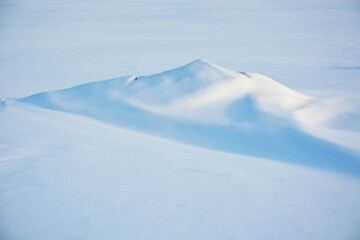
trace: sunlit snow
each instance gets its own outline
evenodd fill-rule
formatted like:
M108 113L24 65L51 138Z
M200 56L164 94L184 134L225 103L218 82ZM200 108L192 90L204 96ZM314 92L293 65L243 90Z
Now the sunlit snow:
M105 0L101 1L89 0L1 0L0 5L0 240L126 239L130 240L175 239L247 239L313 239L360 240L360 83L359 79L360 53L359 3L352 0L305 0L301 1L231 0L216 1L164 0Z

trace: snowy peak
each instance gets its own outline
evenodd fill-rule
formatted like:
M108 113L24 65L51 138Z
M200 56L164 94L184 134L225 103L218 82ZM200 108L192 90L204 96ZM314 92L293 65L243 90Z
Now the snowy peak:
M194 61L181 67L175 69L172 71L184 71L191 74L191 73L196 74L207 72L217 72L220 74L230 74L230 71L226 69L212 63L204 59L198 59Z
M174 71L184 71L190 73L196 73L204 71L215 70L220 70L221 68L221 67L209 62L205 59L198 59L177 68L172 69L164 72L164 73Z
M152 75L140 77L142 81L151 81L151 84L160 84L167 83L170 81L174 82L174 84L181 83L182 87L181 88L185 87L187 89L191 87L195 89L204 87L212 83L226 80L230 78L235 78L236 72L231 71L211 63L204 59L199 59L183 66Z

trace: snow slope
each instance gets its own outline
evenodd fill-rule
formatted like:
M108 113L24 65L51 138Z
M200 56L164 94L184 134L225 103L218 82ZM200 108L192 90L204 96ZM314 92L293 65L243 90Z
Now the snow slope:
M360 219L360 180L346 175L262 159L201 149L133 132L89 118L73 114L49 110L22 103L9 101L0 109L0 235L3 240L35 239L219 239L358 239Z
M252 73L240 73L222 68L203 59L199 59L187 65L158 74L138 77L134 76L93 83L61 91L49 92L23 99L27 102L36 102L42 104L52 104L60 108L79 111L83 108L92 108L87 103L80 104L82 98L88 98L88 91L94 90L90 97L95 100L93 104L107 104L111 102L125 102L139 108L153 112L184 118L186 117L208 123L218 123L225 124L228 120L225 115L225 109L235 101L247 96L254 100L261 110L268 113L282 116L307 103L311 98L296 92L263 75ZM248 111L243 114L248 115Z
M62 90L46 92L19 99L20 102L30 103L41 107L84 115L138 131L173 139L182 142L212 149L261 157L355 174L360 174L360 158L358 153L322 139L317 136L325 138L330 131L322 129L322 125L327 119L328 115L321 121L314 121L317 112L309 114L309 109L316 107L318 113L326 106L319 107L318 100L294 91L263 75L254 73L241 73L225 69L200 58L184 66L161 73L148 76L131 76L96 82ZM351 147L358 150L359 136L355 135L351 140L341 142L342 146ZM340 139L334 132L330 140Z

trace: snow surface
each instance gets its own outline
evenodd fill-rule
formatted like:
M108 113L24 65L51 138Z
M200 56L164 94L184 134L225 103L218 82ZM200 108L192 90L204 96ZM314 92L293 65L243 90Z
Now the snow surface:
M294 91L263 75L254 73L241 73L225 69L203 59L199 59L181 67L149 76L137 76L125 77L91 83L67 89L36 94L19 100L46 108L85 115L138 131L173 139L182 142L211 149L250 155L356 174L360 174L360 135L354 133L326 128L323 123L334 116L322 114L322 121L316 121L316 113L308 114L314 107L318 113L327 107L320 104L318 100ZM353 150L342 148L337 144L350 148Z
M77 115L45 109L22 103L9 102L0 112L0 128L2 135L0 145L0 235L3 240L32 239L221 239L357 239L360 235L360 180L346 175L262 159L201 149L129 131L88 118Z
M359 80L360 53L359 2L351 0L320 0L286 1L245 0L240 1L140 0L86 0L1 0L0 8L0 239L229 239L360 239L360 203L360 135ZM223 68L202 60L160 74L148 75L192 61L200 56L204 57L234 71ZM89 83L93 81L128 75L121 78ZM24 98L41 90L46 92ZM22 97L16 101L3 98ZM57 91L50 90L73 87Z
M360 157L358 153L310 135L303 131L306 115L298 112L320 106L315 99L292 90L263 75L231 71L201 59L178 68L148 76L131 76L90 83L66 89L41 93L17 100L3 99L0 108L0 228L1 240L26 239L162 239L355 239L359 237L360 211ZM319 128L323 121L319 121L310 126ZM177 143L153 136L159 136L178 141Z
M25 99L26 102L39 101L35 100L45 94L55 105L66 108L66 103L72 108L89 108L89 104L83 103L87 106L74 106L74 102L80 104L79 101L89 96L97 102L107 103L119 101L128 103L142 109L169 115L174 115L181 118L186 117L212 123L210 122L224 123L226 120L224 114L226 108L235 101L247 96L253 99L262 111L280 116L291 113L291 111L305 105L311 98L296 92L282 85L271 79L259 74L253 73L248 73L244 74L222 68L203 59L199 59L184 66L158 74L138 77L134 76L121 78L73 88L72 90L49 92ZM97 91L97 96L95 97L94 93L89 94L90 89ZM72 97L78 98L76 101ZM41 104L45 104L43 99Z

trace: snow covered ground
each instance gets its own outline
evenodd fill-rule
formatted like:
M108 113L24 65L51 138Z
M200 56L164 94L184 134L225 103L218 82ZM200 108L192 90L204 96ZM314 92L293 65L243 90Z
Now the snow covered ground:
M64 0L1 0L0 5L0 240L57 239L343 239L356 240L360 238L360 119L359 81L360 51L359 4L353 0L255 1L246 0L202 1L177 0L173 1Z
M302 130L302 120L295 114L299 109L312 107L312 98L296 92L265 76L253 73L240 73L225 69L203 60L198 60L182 67L149 76L125 77L81 85L73 88L37 94L17 100L7 100L1 105L0 116L1 143L0 154L0 209L1 213L0 228L3 239L156 239L355 239L359 237L360 211L360 153L355 149L345 148L310 135ZM183 143L177 143L153 136L161 136Z
M360 235L360 180L343 174L297 166L268 160L201 149L129 131L88 118L62 112L47 110L20 103L13 103L0 112L1 140L0 223L2 240L30 239L258 239L357 239Z
M252 73L241 73L220 67L203 59L199 59L181 67L148 76L138 76L124 77L82 85L67 89L36 94L19 100L23 102L34 104L41 107L84 115L138 131L177 140L181 142L212 149L273 159L351 173L360 174L359 142L360 134L328 128L325 123L335 117L330 114L324 114L331 105L319 104L319 100L294 91L263 75ZM332 141L352 150L346 149L326 141ZM321 114L321 122L316 116L317 112Z

